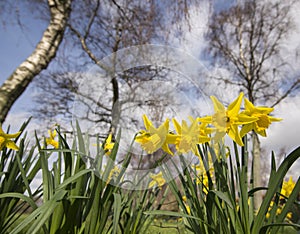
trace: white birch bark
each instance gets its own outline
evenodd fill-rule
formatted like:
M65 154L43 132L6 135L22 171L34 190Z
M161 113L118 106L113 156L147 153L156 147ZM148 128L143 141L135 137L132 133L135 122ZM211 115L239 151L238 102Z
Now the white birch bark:
M48 65L55 56L64 35L64 33L70 13L71 9L71 0L48 0L48 4L51 16L51 20L40 41L33 52L11 75L2 85L0 88L0 122L3 123L9 111L14 103L21 95L26 89L35 76L39 74L42 70L47 68Z

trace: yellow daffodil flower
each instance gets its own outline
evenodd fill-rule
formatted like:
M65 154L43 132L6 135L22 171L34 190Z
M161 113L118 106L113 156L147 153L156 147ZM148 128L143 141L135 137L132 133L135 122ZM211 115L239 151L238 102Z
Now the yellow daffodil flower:
M46 143L47 145L51 145L55 148L57 149L59 146L59 142L53 139L55 138L57 133L56 130L50 131L52 130L48 130L49 137L47 138L46 139Z
M199 125L200 131L200 136L208 137L211 133L212 134L215 129L213 128L208 127L208 123L202 123ZM198 118L197 119L197 120L199 123L200 121L198 121Z
M187 122L183 120L181 126L177 121L177 120L173 118L172 120L176 131L178 136L175 142L176 148L178 152L182 153L186 153L190 151L191 149L194 154L199 156L199 153L197 148L197 144L208 142L210 139L207 135L204 128L204 125L200 126L197 120L190 118L191 122L191 126L188 126Z
M157 173L159 174L151 174L150 176L152 180L149 184L149 186L147 187L151 188L156 185L161 189L162 187L166 182L164 178L163 179L163 175L162 172Z
M212 103L213 101L214 109L215 113L211 116L204 117L199 119L201 121L205 123L210 123L216 128L216 132L214 138L214 139L218 141L224 137L227 132L229 137L242 147L243 143L237 126L255 122L258 118L239 113L241 104L243 99L243 93L240 93L237 99L230 104L227 109L224 106L215 96L211 96Z
M18 151L19 149L19 148L15 143L15 142L10 139L17 138L21 133L20 131L14 134L6 134L3 130L1 124L0 125L0 150L1 150L5 147Z
M191 214L191 210L190 207L187 202L187 197L186 196L182 196L182 199L184 203L186 210L189 215Z
M295 182L293 181L292 176L290 176L288 181L283 181L283 182L280 194L284 195L285 197L289 197L293 190L295 186Z
M191 210L190 206L185 203L185 207L188 214L190 215L191 214Z
M276 118L268 115L274 110L274 108L264 107L259 107L255 106L246 98L244 98L245 105L245 109L246 110L241 113L244 114L248 116L256 117L257 119L256 121L246 124L242 127L241 131L241 135L242 137L248 133L249 132L253 130L260 135L266 137L266 130L272 122L277 122L283 120L280 118Z
M193 167L197 173L197 175L201 175L205 173L206 170L203 164L204 163L200 161L199 164L196 164L192 165L192 169Z
M114 168L111 169L113 170L111 170L107 180L106 185L110 183L112 179L118 177L121 171L119 167L116 165L115 164Z
M200 164L193 166L197 172L196 183L197 185L202 184L202 189L205 194L209 193L208 192L209 185L209 181L208 178L207 173L209 173L211 178L213 178L213 173L214 169L212 168L210 168L208 172L205 172L205 170L204 165Z
M109 134L107 138L103 147L106 155L108 156L110 155L112 150L114 146L114 142L112 142L112 134Z
M169 133L169 119L165 119L167 120L157 128L154 127L152 123L145 114L144 116L143 114L143 119L146 130L141 130L137 136L136 135L135 141L141 144L142 148L148 153L150 154L156 151L160 148L161 148L167 153L171 155L173 155L173 153L169 148L168 144L174 144L176 139L175 135Z

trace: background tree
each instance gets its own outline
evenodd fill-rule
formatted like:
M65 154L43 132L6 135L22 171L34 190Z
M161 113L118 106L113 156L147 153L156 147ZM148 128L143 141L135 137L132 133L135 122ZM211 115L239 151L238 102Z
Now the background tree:
M34 77L39 74L42 70L46 68L50 62L55 56L64 35L65 30L71 9L71 0L60 1L56 0L48 0L48 5L50 13L51 18L48 26L44 33L42 38L33 52L12 74L0 87L0 122L2 123L5 119L10 109L14 103L25 90Z
M126 110L136 110L148 107L159 109L160 117L154 116L157 121L162 120L164 111L170 104L175 105L176 101L170 95L170 90L155 89L149 85L150 81L160 81L172 82L167 77L170 71L164 68L155 66L146 66L124 70L121 74L115 74L113 66L123 64L119 61L111 61L109 65L102 62L103 58L125 47L158 42L167 43L170 30L166 30L170 23L188 16L187 4L193 1L181 1L167 5L154 1L141 1L131 0L123 2L99 1L75 1L68 26L68 30L60 52L55 64L47 73L42 73L41 78L36 81L36 85L41 89L41 93L35 99L37 103L34 112L39 118L52 120L56 117L64 117L68 119L74 114L72 107L75 96L80 97L81 104L85 106L85 112L78 118L97 124L97 130L101 129L103 137L110 131L117 126L120 120L120 113ZM95 84L91 78L90 93L97 93L98 97L93 97L81 92L80 83L88 73L92 73L91 68L95 65L106 74L106 78L95 77L95 82L100 80L101 84ZM123 124L128 123L138 124L136 120L123 113L122 117ZM178 11L169 11L175 7ZM143 56L148 56L145 50Z
M225 10L215 13L211 19L210 32L208 38L210 42L209 48L214 58L214 63L230 71L232 77L230 78L221 76L212 78L218 83L245 91L246 95L251 102L257 104L267 104L271 106L275 106L288 96L299 90L300 84L299 75L291 72L289 65L283 58L283 52L282 48L285 40L293 28L293 21L290 14L294 1L263 1L247 0L239 3ZM254 182L254 187L261 187L261 176L260 165L261 161L260 152L260 143L257 135L253 133L253 153L254 166L253 170ZM261 202L261 196L258 192L255 198L255 207L257 208Z

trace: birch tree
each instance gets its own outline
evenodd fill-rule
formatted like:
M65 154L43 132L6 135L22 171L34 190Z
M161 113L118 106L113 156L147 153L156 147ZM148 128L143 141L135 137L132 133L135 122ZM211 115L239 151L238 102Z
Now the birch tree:
M0 87L0 122L4 121L9 111L14 103L21 95L26 89L35 76L39 74L42 70L47 68L48 65L55 56L64 35L71 9L71 0L66 0L62 1L58 0L48 0L48 4L51 17L49 24L42 37L42 38L31 55L20 65Z

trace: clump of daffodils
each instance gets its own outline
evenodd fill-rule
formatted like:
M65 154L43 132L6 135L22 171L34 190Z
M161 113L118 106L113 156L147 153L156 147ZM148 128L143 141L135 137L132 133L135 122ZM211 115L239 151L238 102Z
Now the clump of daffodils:
M268 212L266 214L266 218L269 219L271 215L270 214L271 210L275 207L276 207L276 215L280 215L282 212L283 207L284 209L284 205L278 204L280 205L276 205L274 201L271 201L270 205L268 209ZM292 212L288 212L286 215L286 217L287 219L291 219L292 217Z
M283 207L284 209L285 204L284 199L288 198L291 194L296 184L293 180L292 176L290 176L288 181L283 181L283 182L280 193L280 201L277 205L274 201L271 201L270 205L267 212L266 217L268 219L270 218L270 214L271 210L275 207L276 211L276 215L277 215L281 214ZM292 212L288 212L286 216L287 219L292 219Z
M242 138L249 132L253 131L266 138L266 131L272 122L282 121L282 118L276 118L270 115L274 108L254 106L247 98L245 98L243 93L240 93L238 97L226 108L215 96L211 96L214 108L214 113L208 116L195 118L189 117L189 122L184 120L180 124L176 119L172 119L175 131L171 131L169 127L170 120L166 118L165 122L156 128L146 115L143 115L145 130L140 130L135 139L147 153L151 154L161 148L164 151L168 154L173 155L175 153L171 151L169 145L175 145L176 151L180 154L186 153L192 151L195 155L199 156L198 145L201 144L212 141L215 143L223 139L225 135L227 135L240 146L244 146ZM244 109L240 108L244 99Z

